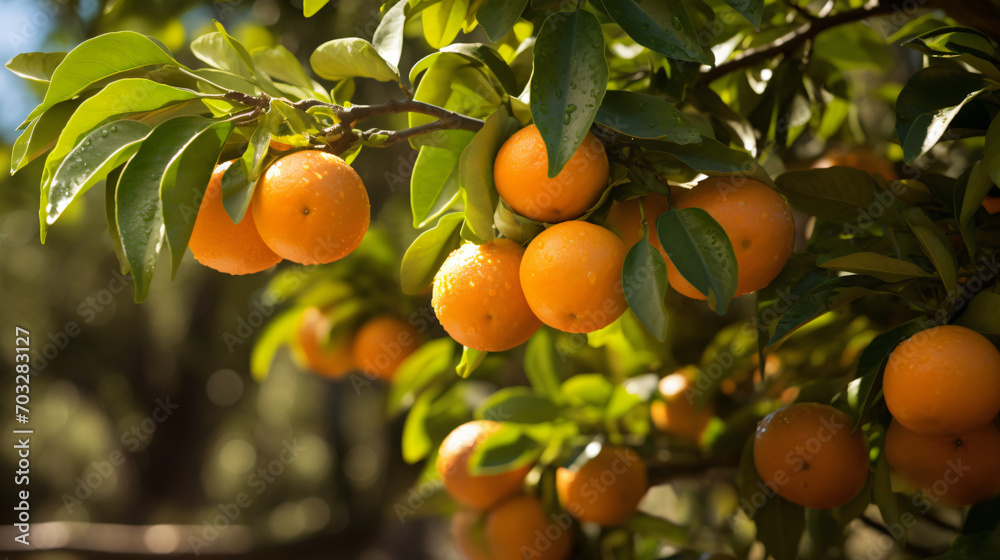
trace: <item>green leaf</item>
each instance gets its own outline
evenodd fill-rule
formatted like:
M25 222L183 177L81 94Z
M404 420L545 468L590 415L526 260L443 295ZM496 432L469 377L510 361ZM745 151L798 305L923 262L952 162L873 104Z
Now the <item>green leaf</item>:
M920 325L918 321L910 321L880 334L873 338L861 353L858 360L856 376L859 380L858 401L855 430L864 423L868 409L875 400L881 385L883 369L893 349L903 340L911 336L920 330Z
M890 468L885 458L885 454L881 452L876 463L873 477L872 490L873 502L879 509L885 526L891 527L908 528L900 522L901 517L899 509L899 503L891 488ZM896 541L902 546L905 542L906 531L896 532L903 537Z
M310 58L310 64L314 72L319 76L325 79L337 81L357 77L372 78L383 82L400 80L399 72L395 67L381 57L376 49L369 42L359 38L345 38L332 40L321 45L313 52Z
M435 49L440 49L454 41L465 22L469 9L469 0L439 0L421 10L424 37L430 46Z
M672 209L660 215L656 226L658 238L667 255L680 274L707 298L710 308L720 315L725 313L732 298L736 294L738 275L735 253L725 231L707 212L699 208Z
M987 61L995 65L1000 64L997 58L997 47L993 40L987 35L973 28L948 26L935 29L905 42L903 46L914 48L922 52L936 56L955 57L963 54L967 54Z
M604 53L604 37L599 21L591 12L577 10L571 13L554 13L545 20L539 31L533 51L533 70L530 82L530 108L532 117L546 146L548 161L548 177L556 177L581 144L591 125L604 96L609 74L608 65Z
M109 173L105 184L105 207L106 219L108 226L108 231L112 247L119 264L119 269L122 275L128 274L130 270L128 262L125 256L117 223L116 196L117 185L123 168L116 168Z
M483 127L474 137L462 153L459 164L459 182L465 207L466 223L470 230L485 243L495 238L493 223L495 202L492 196L495 192L493 166L497 154L504 141L517 130L519 123L515 118L509 116L505 108L502 107L487 119Z
M969 102L985 90L987 85L982 76L958 68L938 66L920 69L909 79L900 92L896 104L896 130L901 143L906 161L911 163L932 148L945 134L952 122Z
M55 144L66 124L83 100L79 98L57 104L46 111L28 125L13 145L11 155L11 174L15 173L32 161L52 148Z
M178 117L158 125L150 134L124 169L117 188L116 197L117 221L123 243L124 252L130 266L135 286L135 300L140 303L146 297L164 239L164 224L160 199L160 185L170 163L179 151L206 127L206 119L199 117Z
M502 423L518 423L533 424L551 422L557 419L561 414L560 408L547 397L536 394L530 387L507 387L499 390L488 397L480 404L475 413L476 419L487 419Z
M399 63L403 48L404 29L406 20L405 10L408 4L408 0L399 0L393 7L386 12L375 31L372 40L373 47L386 62L394 67L398 68Z
M253 81L253 73L250 67L243 59L237 51L229 42L223 33L217 31L208 33L200 36L191 43L191 50L195 57L212 67L225 71L247 80Z
M43 242L47 230L44 211L48 204L48 191L51 178L70 151L82 141L85 136L98 127L123 118L137 118L150 111L196 101L200 103L197 92L172 87L144 79L123 79L112 83L93 96L84 101L68 120L52 150L46 160L41 191L40 212Z
M314 15L330 1L328 0L304 0L303 5L303 13L306 18L312 17Z
M499 42L513 27L528 4L528 0L484 0L475 16L492 42Z
M630 136L641 138L658 138L678 144L700 143L702 138L697 129L678 109L664 99L646 94L628 91L613 91L606 92L595 118L597 122Z
M488 475L501 473L533 463L542 454L543 448L537 441L525 434L523 430L514 425L504 423L494 432L477 445L469 460L469 471L474 475Z
M456 373L463 378L468 378L483 361L489 352L472 349L473 348L463 347L463 351L461 359L456 369Z
M996 335L1000 335L1000 295L990 291L985 291L978 294L969 302L968 306L956 322L958 324L982 333Z
M877 183L868 173L849 167L831 167L831 168L789 172L779 175L776 181L779 191L785 196L793 207L823 220L838 223L847 223L856 222L867 214L876 201ZM894 203L894 196L889 193L879 193L879 203L884 211L886 207Z
M961 535L953 542L949 551L943 554L929 558L929 560L978 560L995 557L1000 547L1000 530L994 530L990 532L984 532L968 535Z
M410 201L413 218L413 227L422 228L452 205L459 193L459 167L460 153L450 149L426 145L420 147L410 178Z
M242 220L250 204L255 186L264 169L272 132L276 130L280 117L280 113L272 108L261 119L251 135L246 149L239 159L239 165L233 165L223 174L222 187L223 205L233 222L238 223Z
M716 140L703 136L700 142L688 144L679 144L657 140L648 140L641 143L651 149L668 153L693 169L712 176L738 176L754 179L769 184L774 183L767 174L747 152L730 148Z
M923 210L917 207L910 207L903 212L903 216L924 252L930 260L946 288L951 293L955 293L957 289L957 257L951 244L943 232L927 215Z
M792 503L773 492L758 475L753 461L753 437L744 447L737 475L741 506L756 525L756 539L763 544L768 555L773 556L775 560L795 560L798 556L799 541L805 526L805 511L803 507Z
M165 232L171 258L171 278L175 277L180 265L192 233L200 204L223 147L233 128L232 121L210 122L205 123L206 128L191 138L170 163L161 182L160 195Z
M256 68L274 78L309 91L314 90L314 83L294 54L283 46L279 45L272 47L257 48L250 54Z
M623 526L628 532L644 537L654 539L659 542L665 542L674 545L683 545L690 541L690 536L687 528L680 526L660 517L638 511L629 517Z
M220 22L215 21L215 26L219 35L225 44L222 48L228 53L235 53L240 64L234 63L237 66L244 69L255 81L265 93L275 97L281 97L284 93L276 88L274 84L266 74L257 72L252 56L246 47L228 33ZM228 61L230 55L226 54Z
M553 337L548 328L544 327L529 339L525 350L524 361L524 367L525 373L534 391L556 403L561 403L560 382L560 377L556 366Z
M764 0L723 0L723 2L731 7L746 18L754 27L760 27L764 4Z
M1000 119L994 119L991 123L986 133L983 151L982 165L994 184L1000 184L1000 123ZM961 210L964 223L973 212L978 209L979 204L975 204L976 208L972 208L967 212L965 203ZM974 193L978 198L979 192ZM982 184L981 187L989 189ZM972 198L969 194L965 196Z
M662 256L648 241L650 232L643 222L644 237L627 251L622 272L623 289L629 306L643 325L661 342L665 341L667 325L666 311L663 304L667 286L667 278L666 265Z
M575 408L595 407L603 410L610 400L614 391L614 387L608 379L600 374L580 374L571 377L562 383L561 390L562 396L568 406Z
M409 464L417 463L431 452L433 445L425 427L433 400L437 395L432 392L427 392L419 396L414 405L410 410L404 423L401 446L404 460Z
M68 53L64 52L54 52L50 53L38 52L30 52L16 55L5 64L6 68L16 75L28 80L45 83L49 83L55 70Z
M126 162L139 149L139 145L151 132L152 128L138 121L120 120L106 125L92 132L70 152L56 171L51 182L46 210L46 223L52 225L69 205L97 182L104 179L111 170Z
M502 102L498 88L484 66L478 60L470 65L470 58L455 53L437 52L423 58L414 65L409 74L409 80L417 85L414 95L414 99L477 118L484 118L494 111ZM474 132L463 130L442 130L432 134L418 136L410 140L411 146L433 145L439 147L448 147L460 152L474 136ZM432 122L434 117L411 112L408 116L408 127L415 127ZM417 78L423 73L418 83Z
M442 48L440 52L448 52L458 54L483 64L494 74L500 84L508 94L515 96L519 94L515 76L507 63L496 50L486 45L475 43L452 44Z
M1000 495L991 499L972 506L969 510L965 520L962 526L962 534L966 535L970 535L983 532L995 531L998 527L1000 522Z
M897 259L877 253L863 251L824 260L816 264L822 268L870 276L886 282L897 282L917 278L934 278L935 276L925 271L914 263Z
M253 379L259 382L264 380L268 374L275 355L279 349L291 340L295 332L303 310L297 306L285 311L268 321L253 347L250 358L250 372Z
M625 385L615 385L611 396L604 412L605 418L609 420L616 420L623 417L637 406L643 402L643 399L638 395L629 391Z
M450 337L442 337L424 343L401 363L394 374L387 398L387 410L390 415L394 415L401 411L406 404L407 396L415 396L429 386L432 382L448 373L451 366L454 362L456 344Z
M458 248L461 242L459 231L460 227L464 222L464 214L459 212L442 215L436 226L419 235L410 246L402 257L401 270L401 285L403 292L412 295L420 293L430 285L437 271L451 252Z
M639 4L633 0L601 0L610 17L636 42L660 54L674 59L692 61L712 65L714 60L698 42L696 29L687 9L681 0L663 0Z
M52 73L50 84L43 100L27 117L25 125L57 103L71 99L85 90L108 78L127 71L160 65L178 65L177 61L157 43L144 35L129 31L121 31L101 35L85 41L68 53Z
M832 278L809 290L806 294L795 299L784 314L776 322L773 333L764 347L773 345L795 330L827 312L870 293L883 284L877 279L865 276L844 276Z

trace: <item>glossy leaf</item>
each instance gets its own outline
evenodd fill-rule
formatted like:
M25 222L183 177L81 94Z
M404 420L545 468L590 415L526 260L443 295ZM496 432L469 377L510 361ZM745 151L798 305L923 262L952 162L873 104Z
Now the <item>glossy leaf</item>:
M411 295L420 293L430 285L437 271L451 252L458 248L461 242L459 235L459 230L464 221L464 214L460 212L443 215L436 226L424 232L417 237L404 254L401 265L401 284L403 292Z
M882 285L882 281L866 276L843 276L827 280L793 301L785 313L777 320L770 338L765 346L773 345L795 330L807 324L821 315L836 308L869 294L874 290Z
M496 155L503 143L518 127L518 121L508 115L505 108L501 108L488 118L483 127L475 136L462 153L459 164L459 182L465 207L467 225L476 236L485 243L495 238L493 223L494 207L493 192L495 192L493 166Z
M11 174L15 173L48 150L52 149L66 124L83 100L71 100L59 103L49 109L39 117L32 121L24 130L12 147L11 156Z
M698 131L682 113L666 100L652 95L628 91L607 91L595 118L597 122L630 136L641 138L658 138L678 144L700 143L702 138Z
M460 153L449 149L427 145L421 146L410 178L410 200L414 228L421 228L451 205L459 193L459 167Z
M66 55L53 72L50 83L43 100L27 117L25 124L29 122L57 103L71 99L85 90L112 76L132 70L170 64L177 65L176 60L157 43L143 35L128 30L103 34L83 42Z
M485 0L480 6L476 16L487 35L493 42L499 42L513 27L528 4L528 0Z
M160 194L166 238L171 255L171 278L175 276L180 265L192 233L200 204L223 147L233 128L232 121L210 122L206 123L206 128L190 139L170 163L161 182Z
M435 380L450 372L450 368L454 361L456 344L450 337L442 337L424 343L401 363L394 374L387 399L387 409L390 414L395 414L401 411L406 404L407 396L412 397L420 393Z
M674 59L698 62L705 64L713 64L713 59L698 42L696 29L687 8L681 0L663 0L640 3L633 0L601 0L608 13L622 28L636 42L658 53Z
M899 509L899 504L896 494L892 492L890 474L890 468L883 452L879 456L875 466L872 487L873 502L878 508L886 526L904 528L904 531L897 532L893 537L902 536L896 540L902 546L906 540L906 526L900 522L901 516Z
M502 473L532 463L541 453L543 449L539 443L530 437L520 428L512 424L504 423L494 432L489 435L475 448L469 459L469 472L475 475L486 475Z
M631 247L627 252L622 271L623 289L629 306L643 325L661 342L665 341L667 325L666 311L663 303L667 286L667 271L665 262L659 251L650 244L649 239L650 233L644 222L644 238Z
M243 218L250 204L255 186L264 170L272 132L276 130L280 117L279 111L271 109L261 119L251 135L246 149L239 159L238 165L234 164L223 175L222 187L223 203L225 209L234 223L239 223Z
M303 0L303 12L304 16L308 18L313 16L329 2L329 0Z
M737 288L737 264L734 251L725 230L704 210L698 208L671 209L659 216L656 227L658 238L667 255L680 274L700 292L706 296L710 307L720 315L724 314Z
M240 55L229 43L221 32L212 32L200 36L191 43L192 54L206 64L220 70L225 71L248 80L253 80L253 74L250 68Z
M512 96L519 93L515 77L507 63L496 50L486 45L471 43L449 45L442 48L440 52L451 52L475 60L489 68L505 91Z
M314 85L312 80L294 54L282 45L256 49L250 53L257 69L266 73L274 78L295 86L308 90L313 90Z
M910 207L903 212L903 216L924 252L931 261L940 278L949 292L954 293L957 287L957 258L950 242L942 231L927 215L924 211L916 207Z
M464 346L461 359L456 369L456 373L463 378L468 378L482 363L489 352L472 349Z
M896 103L896 128L906 161L911 163L929 150L945 135L949 126L967 104L986 89L987 85L981 76L957 68L937 66L920 69L907 81L900 93Z
M281 313L266 323L261 334L255 341L250 358L250 373L254 380L260 382L267 377L276 354L280 348L286 345L296 331L302 312L302 308L294 307Z
M359 38L345 38L332 40L322 44L313 52L310 58L310 64L314 72L319 76L325 79L337 81L357 77L372 78L383 82L396 80L400 79L397 69L381 57L376 49L369 42Z
M985 334L1000 335L1000 295L991 291L985 291L978 294L968 303L966 308L956 322L961 325Z
M104 179L111 170L126 162L138 149L140 144L153 129L139 121L121 120L106 125L95 130L70 152L56 171L51 181L46 212L46 223L52 225L68 206L97 182Z
M759 477L754 466L752 439L744 448L737 475L741 507L756 526L756 537L764 546L767 554L778 560L794 560L798 557L799 539L805 527L804 508L785 499L778 495Z
M871 276L885 282L898 282L918 278L934 278L934 275L925 271L916 264L873 252L863 251L842 256L821 260L817 265L827 269Z
M610 400L615 388L607 378L599 374L580 374L571 377L562 383L561 389L562 397L570 407L577 408L589 406L599 408L603 410Z
M842 223L856 222L868 213L875 214L877 184L868 173L849 167L833 167L825 169L818 169L783 173L775 180L779 190L793 207L827 221ZM887 193L881 195L878 204L882 214L886 207L894 203L894 196Z
M532 117L546 146L548 161L548 177L555 177L580 146L593 121L604 96L609 74L604 52L604 37L599 21L591 12L577 10L570 13L554 13L547 18L539 31L533 51L534 67L530 84L530 107Z
M982 165L994 184L1000 184L1000 123L1000 119L994 119L989 126L986 134L983 154ZM962 214L964 220L969 219L963 203Z
M45 83L49 83L55 70L68 53L64 52L30 52L18 54L5 63L5 67L17 76L33 81Z
M536 394L531 388L523 387L507 387L497 391L485 399L478 407L475 414L477 419L485 419L503 423L523 423L532 424L555 421L560 415L560 408L547 397Z
M764 0L721 0L746 18L754 27L759 27L760 25L764 7Z
M469 10L469 0L438 0L421 11L424 38L432 48L439 49L453 42L462 28Z
M386 12L375 31L372 40L373 47L386 62L392 66L398 68L399 63L403 48L404 29L406 20L405 10L408 4L407 0L401 0Z
M561 403L560 387L560 378L556 364L553 337L548 328L542 327L528 341L525 349L524 360L524 367L525 373L534 391L540 395L547 398L556 403Z
M881 387L881 376L885 365L893 349L902 341L920 330L920 323L916 321L911 321L884 332L872 339L859 356L856 375L859 381L856 429L864 422L868 408L875 400L877 393L876 387Z

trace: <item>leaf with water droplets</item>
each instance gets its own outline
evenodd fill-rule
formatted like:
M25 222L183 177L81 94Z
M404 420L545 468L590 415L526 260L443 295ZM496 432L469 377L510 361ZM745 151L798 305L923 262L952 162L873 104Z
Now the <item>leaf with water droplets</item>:
M693 287L706 296L710 308L720 315L725 314L730 301L737 291L738 267L733 248L726 232L707 212L699 208L670 209L658 218L656 228L658 237L665 252L676 269Z
M533 71L531 81L532 95L530 101L532 117L546 145L549 178L557 175L582 142L592 123L598 106L603 98L608 80L608 67L604 52L603 35L599 21L593 14L579 10L571 13L555 13L547 18L540 29L534 49Z
M699 132L682 113L666 100L651 95L628 91L607 91L595 117L596 121L625 134L640 138L658 138L678 144L698 143L702 141Z
M465 205L466 225L478 239L487 242L494 238L494 195L496 191L493 182L493 163L500 148L504 142L517 128L518 124L517 120L509 116L505 108L501 107L488 118L483 127L476 135L462 153L459 163L459 185Z
M742 15L756 28L760 26L764 5L764 0L721 0Z
M661 0L640 5L632 0L602 0L605 9L615 22L636 42L654 51L674 59L698 62L712 65L714 60L710 53L699 44L694 24L682 0Z
M648 242L650 230L643 222L644 237L628 250L624 263L622 273L623 289L630 308L642 324L661 342L666 339L667 317L663 302L667 285L666 265L661 253Z
M458 232L466 217L460 211L443 215L434 227L420 234L409 247L402 258L400 273L402 290L408 294L418 294L430 285L437 271L450 253L459 247L461 240Z
M68 206L97 182L105 178L111 170L126 162L139 149L139 145L153 129L140 121L124 120L115 122L115 132L111 133L111 125L106 125L94 131L62 161L50 184L48 200L45 210L47 224L52 225Z

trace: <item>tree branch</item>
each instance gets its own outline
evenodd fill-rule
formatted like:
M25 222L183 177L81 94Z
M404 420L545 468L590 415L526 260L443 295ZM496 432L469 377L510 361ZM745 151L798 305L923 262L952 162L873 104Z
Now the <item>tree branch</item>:
M889 2L872 1L861 7L825 17L812 19L796 29L766 45L744 50L740 56L702 73L695 81L695 85L705 85L720 77L739 69L754 65L793 51L822 32L834 27L863 20L875 16L892 13L893 5Z
M435 121L414 127L396 131L377 129L373 129L363 132L359 135L361 139L367 140L376 135L385 135L388 139L381 145L388 145L417 136L439 130L452 129L444 120L436 120Z

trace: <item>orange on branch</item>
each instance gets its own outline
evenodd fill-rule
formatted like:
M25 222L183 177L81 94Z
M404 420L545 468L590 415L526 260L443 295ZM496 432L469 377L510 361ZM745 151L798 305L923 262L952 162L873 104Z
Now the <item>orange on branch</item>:
M639 201L641 200L646 223L649 229L649 241L651 245L662 253L663 251L656 233L656 221L659 216L670 208L668 197L657 193L650 193L640 198L623 201L613 201L605 221L607 225L615 229L627 248L630 248L643 238L644 230L640 214Z
M519 492L522 488L524 479L532 465L527 465L497 474L473 475L469 469L469 461L476 448L501 426L498 422L487 420L475 420L463 424L452 431L441 444L435 466L442 479L446 489L455 500L465 506L480 510L487 510L505 498Z
M883 392L889 410L897 421L911 431L929 435L961 435L982 426L1000 414L1000 351L984 336L970 329L955 325L943 325L924 330L899 344L892 352L886 365L883 380Z
M529 243L520 267L520 277L526 299L532 311L545 324L565 332L578 333L589 333L609 325L625 312L627 304L622 286L622 269L627 250L621 239L605 228L584 221L570 221L550 226Z
M653 422L659 430L685 440L697 443L701 438L711 419L714 415L714 408L709 404L700 408L695 404L694 399L697 393L687 375L678 372L668 375L659 381L659 392L663 399L654 401L651 405L650 411Z
M784 266L791 254L794 242L795 230L790 207L777 191L756 180L731 177L706 178L681 196L674 204L674 208L701 208L717 221L730 239L738 265L738 282L736 296L744 295L763 288L775 278ZM671 261L667 258L668 282L675 290L688 297L705 300L706 296L700 292L683 277Z
M561 466L556 473L556 488L562 507L572 515L582 521L591 522L607 527L620 525L632 516L649 487L645 461L631 448L617 445L605 445L576 471Z
M265 243L258 232L252 213L249 208L239 224L234 224L231 218L224 208L221 184L223 175L233 162L229 161L220 164L215 168L201 202L188 245L195 259L201 264L219 271L236 275L255 273L267 269L281 261L281 257L274 253Z
M572 522L566 513L547 513L539 498L526 495L516 495L505 500L484 515L468 510L457 512L452 518L452 534L459 549L467 560L522 560L526 558L541 560L566 560L572 551L573 543Z
M286 259L302 264L320 264L333 262L350 254L361 242L368 228L370 216L370 206L367 192L358 174L345 162L337 156L317 150L305 150L290 154L279 159L267 169L257 184L252 200L253 214L263 241L276 253Z
M332 379L342 378L354 368L350 342L343 337L331 339L330 336L333 325L329 318L317 306L311 306L305 309L300 319L296 333L296 340L308 367L317 373Z
M816 509L829 509L846 503L864 487L869 475L868 443L861 431L852 432L854 421L849 415L831 406L814 403L803 403L783 407L768 415L758 423L753 445L754 464L758 475L768 487L784 498L797 504Z
M849 149L836 148L830 150L822 157L813 163L812 168L817 169L838 166L843 166L855 168L870 174L878 174L888 181L899 180L898 174L892 163L886 158L877 154L870 149L861 147Z
M352 351L353 362L364 372L370 376L387 380L391 379L399 365L418 348L421 342L421 336L418 330L408 322L394 315L382 315L366 321L354 336Z
M591 133L587 133L582 143L561 171L553 178L548 177L548 158L545 145L536 125L529 125L516 132L502 146L494 162L494 179L499 196L517 213L531 219L548 223L555 223L574 219L582 215L598 201L607 186L609 174L609 162L602 143Z

